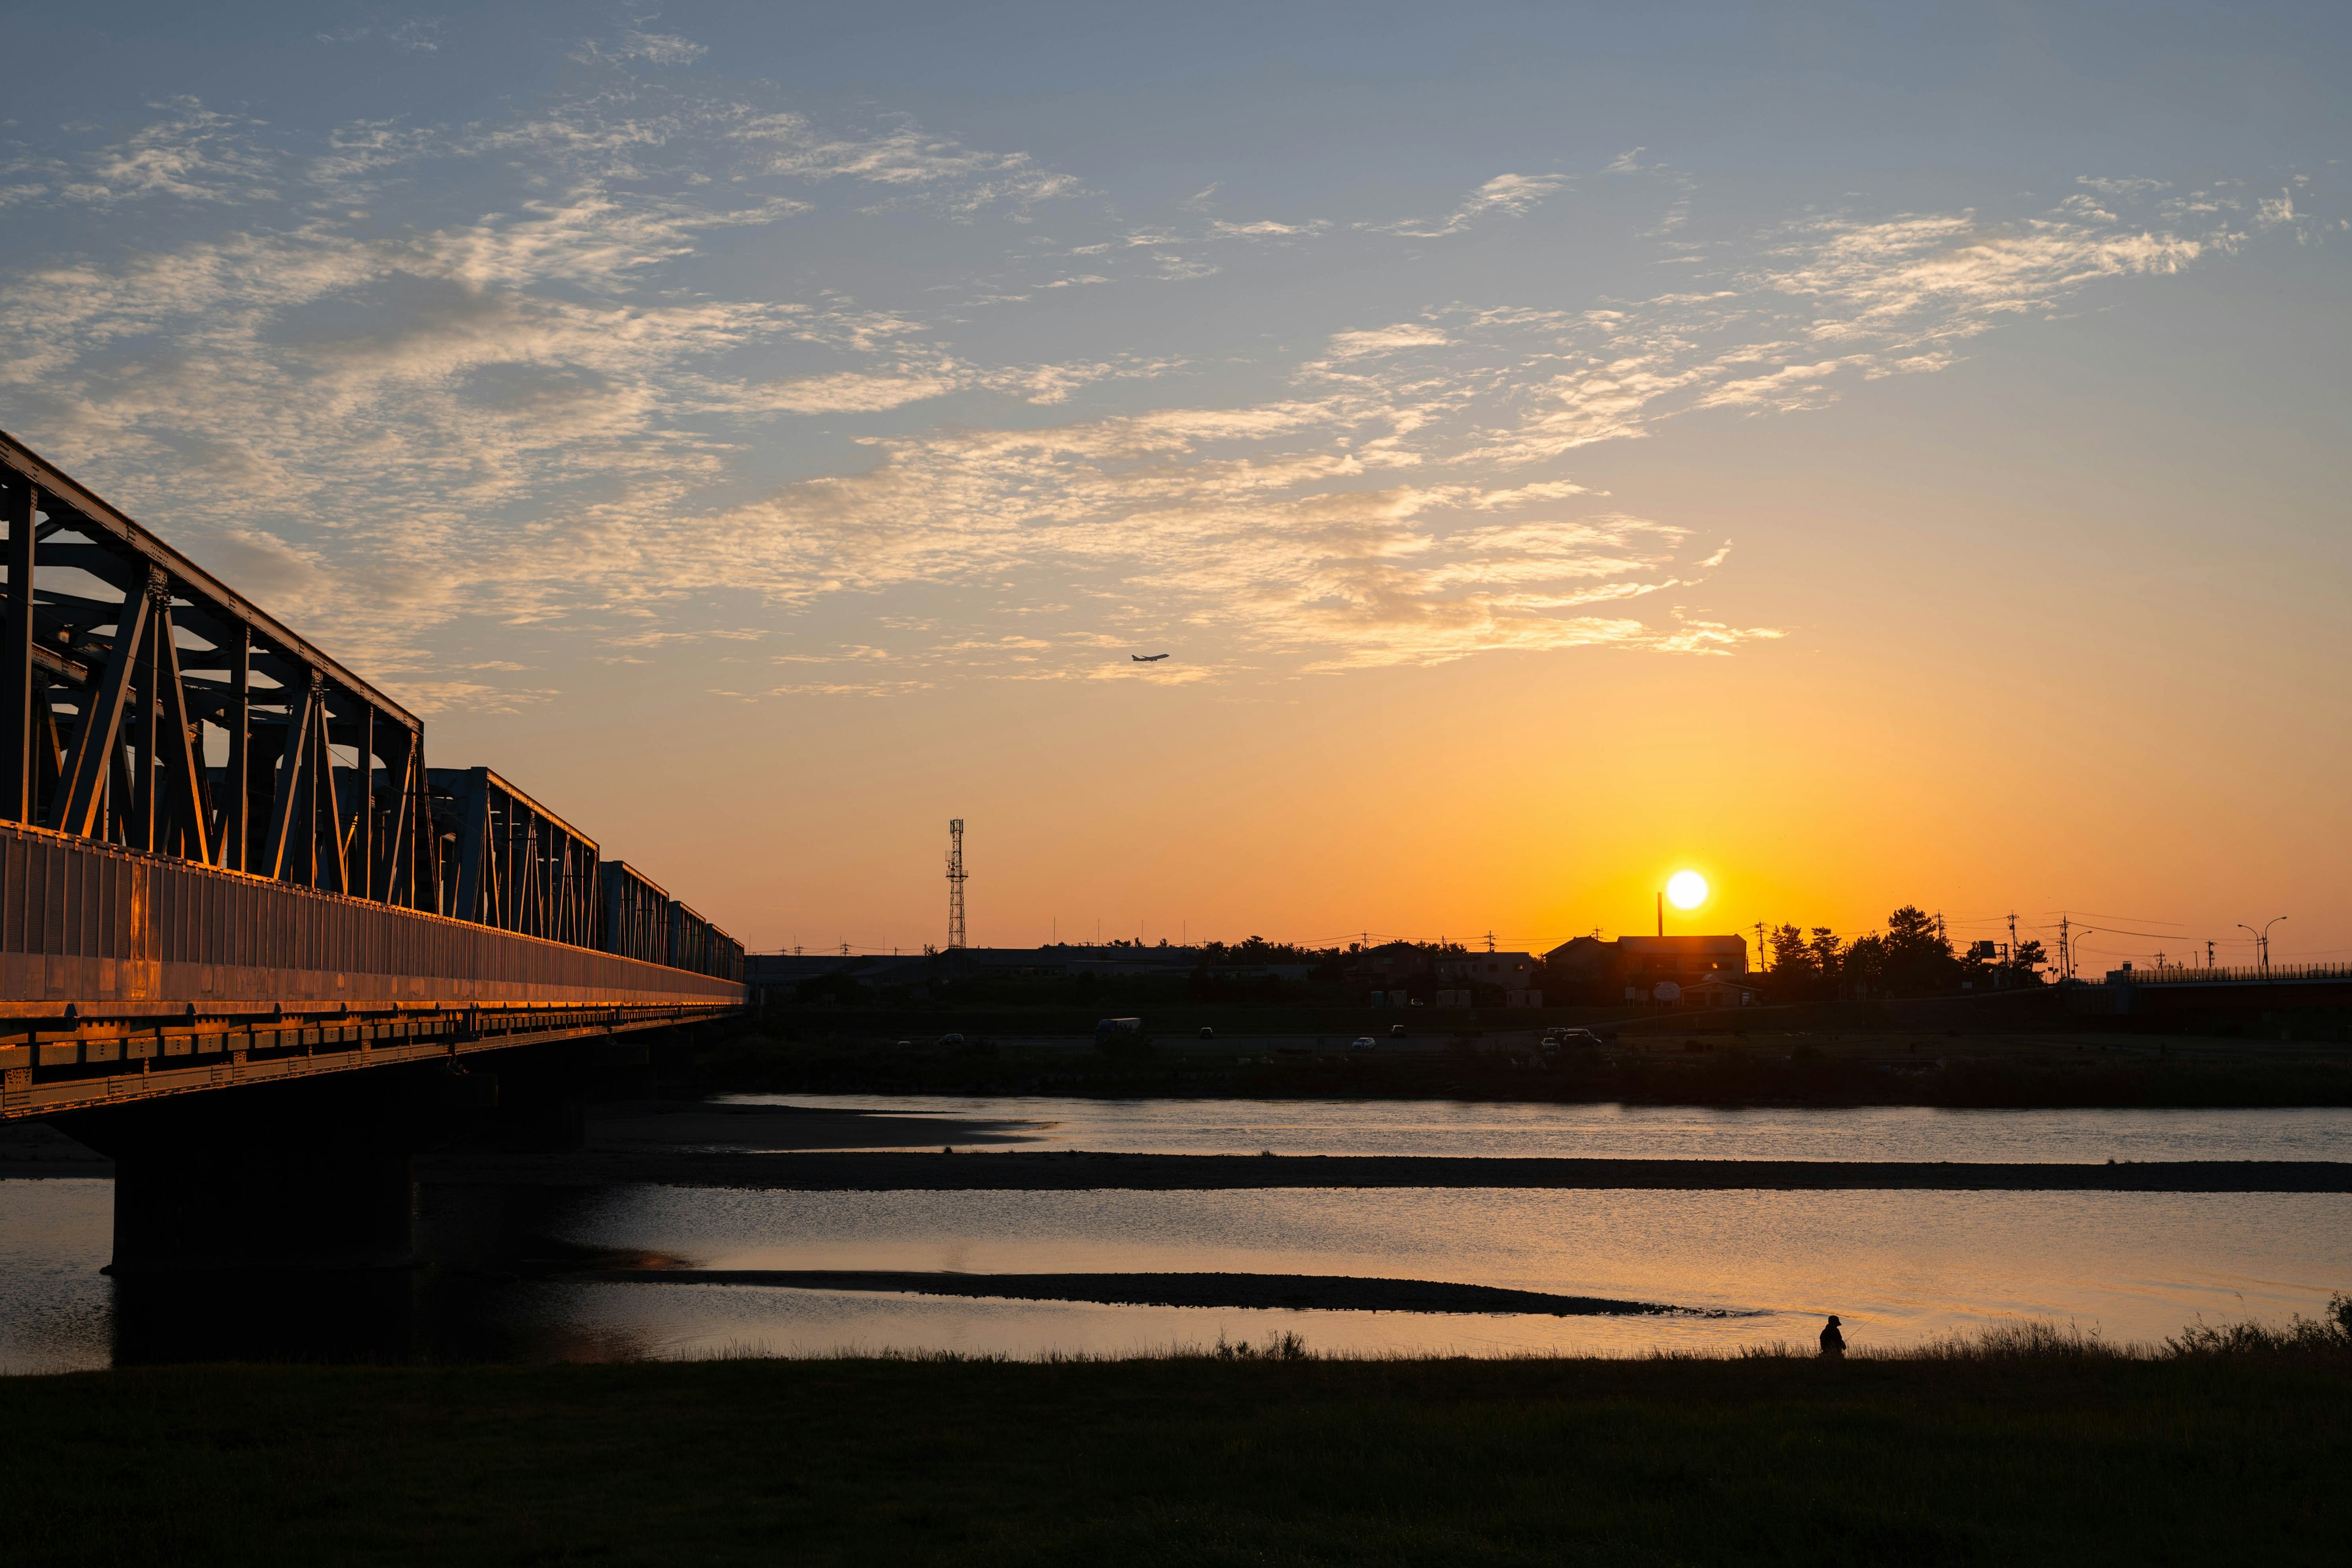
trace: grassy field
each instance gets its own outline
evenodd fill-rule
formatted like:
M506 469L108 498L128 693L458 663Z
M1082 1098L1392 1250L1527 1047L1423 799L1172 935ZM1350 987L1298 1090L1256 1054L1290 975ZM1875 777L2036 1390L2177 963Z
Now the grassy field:
M946 1361L730 1362L530 1368L202 1366L0 1382L18 1515L0 1556L37 1563L1061 1563L1109 1564L2341 1563L2352 1531L2352 1341L2314 1329L2302 1344L2213 1342L2161 1359L2085 1354L2061 1342L1901 1360L1348 1362L1258 1356L1043 1364Z

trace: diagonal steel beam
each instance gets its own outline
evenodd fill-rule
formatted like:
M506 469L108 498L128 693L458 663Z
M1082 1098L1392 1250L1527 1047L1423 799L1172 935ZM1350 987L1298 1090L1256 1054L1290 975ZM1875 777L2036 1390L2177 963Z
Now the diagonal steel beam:
M130 843L135 847L152 853L162 847L160 837L163 813L159 809L157 767L160 757L163 633L169 600L163 584L151 582L148 592L151 602L146 639L141 652L130 748L137 756L136 771L131 773L132 794L126 805L130 814Z
M349 892L345 825L340 806L331 738L331 723L322 702L315 726L315 749L312 777L315 808L311 815L314 842L321 831L332 850L331 862L319 869L332 872L332 892ZM313 878L312 886L323 885L321 878Z
M154 636L159 651L157 679L162 689L160 702L152 693L149 700L161 710L161 778L155 782L166 803L163 820L182 824L185 834L180 852L186 858L211 863L207 834L210 817L205 782L192 742L193 723L183 687L168 602L156 611Z
M383 853L373 872L373 896L384 902L415 906L414 857L403 852L410 843L409 806L413 794L408 776L415 765L415 749L397 737L393 743L402 751L397 758L387 757L386 772L388 797L386 830Z
M357 796L352 853L347 857L347 867L358 897L373 898L376 849L374 826L375 711L373 706L363 704L358 751Z
M62 502L51 514L68 510L79 516L74 531L90 531L159 568L205 603L200 607L206 620L243 623L272 647L298 664L325 673L339 687L378 707L388 717L410 730L421 729L421 720L233 590L152 533L5 432L0 430L0 466L39 486L44 500Z
M304 796L307 781L303 775L309 741L319 703L319 690L315 684L300 689L289 717L288 730L270 815L268 838L258 873L274 880L281 877L299 805Z
M86 692L80 731L50 826L76 836L89 837L105 795L109 772L149 617L151 602L145 594L136 594L124 600L109 660L93 693Z
M246 870L249 851L248 802L250 798L251 661L251 634L240 626L226 650L229 660L231 695L223 715L229 736L225 799L222 809L218 863L226 869Z
M497 924L498 873L490 817L490 791L486 770L476 769L467 774L467 793L461 796L456 902L452 912L459 919L488 924Z

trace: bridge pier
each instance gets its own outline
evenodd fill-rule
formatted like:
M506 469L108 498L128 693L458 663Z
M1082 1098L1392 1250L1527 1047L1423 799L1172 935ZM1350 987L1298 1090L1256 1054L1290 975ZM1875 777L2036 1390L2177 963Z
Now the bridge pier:
M577 1152L586 1144L586 1110L591 1101L646 1097L649 1058L646 1042L633 1036L602 1040L517 1047L480 1058L498 1079L496 1108L472 1132L468 1141L505 1151L557 1153Z
M52 1120L54 1126L116 1162L112 1273L119 1278L230 1271L348 1271L404 1268L414 1262L412 1155L454 1134L459 1113L494 1102L498 1080L427 1064L83 1110Z

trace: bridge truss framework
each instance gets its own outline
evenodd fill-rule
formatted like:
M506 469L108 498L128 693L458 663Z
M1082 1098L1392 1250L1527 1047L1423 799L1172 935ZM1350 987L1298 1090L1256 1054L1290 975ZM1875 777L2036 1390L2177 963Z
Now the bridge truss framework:
M0 655L0 1119L35 1116L182 1092L652 1028L722 1016L743 1005L741 946L679 903L657 911L658 952L646 941L646 919L608 919L605 889L660 890L615 861L599 864L597 844L488 769L427 769L422 720L13 437L0 431L0 512L6 576Z

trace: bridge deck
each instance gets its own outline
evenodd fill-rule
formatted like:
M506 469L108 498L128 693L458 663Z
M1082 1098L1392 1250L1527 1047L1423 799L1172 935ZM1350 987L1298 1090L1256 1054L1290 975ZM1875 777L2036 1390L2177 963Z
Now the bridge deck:
M90 1105L564 1039L583 1039L724 1016L744 1005L743 984L398 907L329 893L34 827L0 823L0 1119L48 1115Z

